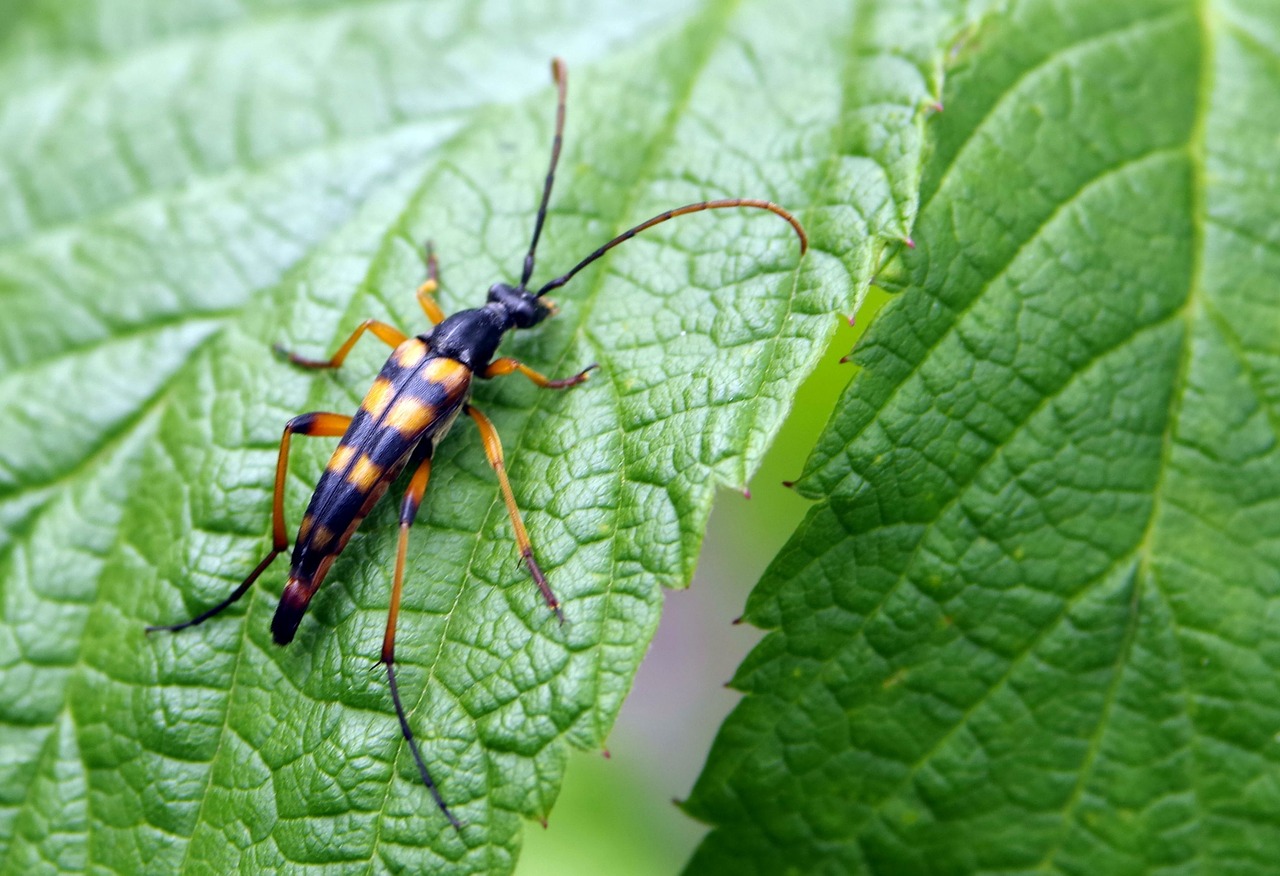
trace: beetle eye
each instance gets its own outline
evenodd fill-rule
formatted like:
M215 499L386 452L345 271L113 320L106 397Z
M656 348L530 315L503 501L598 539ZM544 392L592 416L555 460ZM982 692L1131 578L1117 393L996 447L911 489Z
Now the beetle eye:
M543 317L535 301L525 298L519 300L512 309L512 316L518 328L528 328L538 323Z

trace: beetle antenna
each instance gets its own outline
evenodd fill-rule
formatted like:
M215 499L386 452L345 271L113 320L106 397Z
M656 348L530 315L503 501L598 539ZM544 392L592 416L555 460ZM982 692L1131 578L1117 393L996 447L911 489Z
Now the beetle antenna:
M567 90L567 70L562 58L553 58L551 66L553 78L558 92L558 100L554 135L550 163L540 204L537 213L530 247L524 261L520 285L520 289L524 289L532 276L535 262L535 252L546 217L549 199L553 185L555 172L561 152L564 125Z
M596 250L563 275L547 283L535 295L539 297L565 284L582 269L602 256L609 250L645 230L675 217L706 210L739 207L764 209L781 217L790 224L799 237L801 254L805 253L808 245L806 233L794 215L778 205L768 201L756 199L724 199L694 203L664 212L624 232Z

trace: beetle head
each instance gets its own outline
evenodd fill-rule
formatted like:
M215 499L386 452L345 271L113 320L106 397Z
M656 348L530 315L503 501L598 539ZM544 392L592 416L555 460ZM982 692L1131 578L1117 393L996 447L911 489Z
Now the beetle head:
M512 325L517 328L523 329L532 327L554 313L553 308L546 302L538 298L522 287L516 287L503 283L497 283L490 287L488 294L488 301L501 307L506 313Z

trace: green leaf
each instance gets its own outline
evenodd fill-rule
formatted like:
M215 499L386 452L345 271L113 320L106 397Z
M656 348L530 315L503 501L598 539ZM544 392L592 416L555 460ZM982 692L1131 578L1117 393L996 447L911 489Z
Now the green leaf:
M803 18L774 3L591 3L531 14L519 3L251 2L236 4L29 0L0 28L0 400L6 431L0 454L0 872L510 871L523 817L546 817L556 796L568 745L601 746L657 622L662 586L687 583L715 489L745 484L841 313L855 307L884 248L913 224L926 108L936 100L938 37L954 25L946 5L815 3ZM526 245L550 139L552 96L545 71L552 54L564 54L572 70L568 138L537 276L547 279L626 226L673 205L716 196L766 197L800 211L814 246L802 262L788 226L764 212L727 211L682 219L641 236L563 290L560 316L505 349L555 376L599 360L597 378L567 394L539 392L515 379L477 387L476 402L499 426L520 505L570 622L556 625L516 559L495 482L468 423L443 446L411 545L397 654L411 718L444 796L468 827L455 833L433 807L400 737L378 660L397 530L391 501L374 513L338 562L289 649L271 645L267 624L286 572L281 561L234 611L182 634L143 636L144 624L178 621L222 599L267 551L272 476L282 423L303 410L354 410L384 351L363 343L338 375L306 375L270 359L274 341L314 357L330 350L365 316L423 329L411 292L422 278L421 241L431 236L442 261L446 310L478 305L490 282L512 279ZM332 442L296 440L286 490L287 518L296 522Z
M735 676L746 696L723 727L687 808L715 826L689 865L690 873L1268 873L1280 844L1280 637L1275 620L1280 603L1280 221L1276 220L1275 119L1280 111L1280 13L1263 1L1026 2L990 18L972 35L947 80L945 111L930 127L935 146L924 176L916 250L885 269L909 288L872 327L856 358L861 365L799 486L819 502L751 597L747 619L771 631Z

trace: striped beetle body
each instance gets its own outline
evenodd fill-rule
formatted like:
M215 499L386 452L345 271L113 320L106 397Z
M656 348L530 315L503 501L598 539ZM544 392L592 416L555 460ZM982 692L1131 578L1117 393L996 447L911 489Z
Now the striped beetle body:
M311 497L295 541L288 580L271 624L274 642L284 646L293 640L313 596L364 518L405 469L412 472L401 503L399 539L388 616L381 655L398 721L422 779L437 806L455 829L462 829L431 776L408 721L396 680L394 650L409 531L429 481L434 449L462 412L475 422L510 517L518 552L550 610L563 622L562 608L538 564L506 474L500 439L487 417L469 403L473 378L489 379L519 372L542 388L565 389L585 381L595 364L570 377L553 381L512 358L495 356L499 344L508 331L531 328L556 312L544 295L566 283L609 250L653 226L682 215L721 208L753 208L769 211L785 219L798 234L802 256L808 244L802 226L788 211L766 200L726 199L694 203L661 213L613 238L563 274L533 292L528 289L562 143L567 83L564 64L557 58L551 63L558 99L551 159L519 284L493 284L484 305L446 317L433 297L438 287L438 263L429 244L427 248L427 278L417 291L418 303L435 328L424 334L410 338L391 325L372 319L364 321L327 361L310 359L276 348L290 362L305 369L338 369L357 340L367 331L394 349L353 416L318 411L293 418L285 427L278 456L273 504L272 550L231 594L220 603L182 623L147 627L147 631L177 631L200 624L237 602L288 545L283 498L291 436L342 437Z
M472 372L455 359L429 354L426 340L416 336L401 343L384 365L343 436L316 487L297 534L288 581L272 623L273 639L282 646L292 640L310 599L355 530L415 454L424 461L453 424L469 394Z

